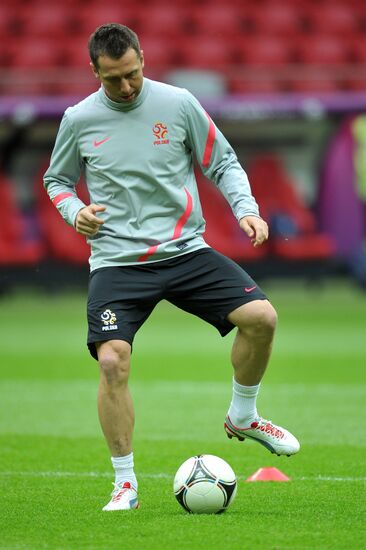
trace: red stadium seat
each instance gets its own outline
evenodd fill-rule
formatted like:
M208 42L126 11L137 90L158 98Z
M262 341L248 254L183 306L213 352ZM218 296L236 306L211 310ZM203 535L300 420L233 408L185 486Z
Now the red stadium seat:
M62 59L60 49L60 41L52 41L45 38L33 38L28 36L20 40L7 43L7 56L10 67L16 70L12 77L7 79L3 86L7 94L25 94L30 95L39 94L44 95L57 93L58 88L57 84L61 77L61 67Z
M243 10L245 14L245 21L246 25L250 31L256 34L269 35L294 36L303 31L303 19L302 6L297 4L286 2L278 2L265 5L260 4L251 6Z
M274 240L271 246L273 254L277 257L284 260L295 261L327 260L333 257L335 253L335 247L331 239L327 235L315 233L316 234L309 234L292 237L288 237L287 240L280 238L274 239Z
M350 54L353 62L362 64L366 64L366 42L364 36L360 35L354 36L350 44Z
M335 251L334 243L328 236L317 231L315 217L297 192L294 184L290 179L281 162L276 156L269 155L256 158L249 169L249 178L253 193L261 208L261 214L269 224L271 236L269 243L272 254L279 258L287 260L325 260L331 258Z
M295 191L295 187L285 170L281 160L275 155L268 154L259 156L255 158L249 167L248 173L253 193L261 206L262 214L265 219L270 219L276 212L283 212L292 216L296 221L297 226L301 232L309 232L315 230L315 221L310 211L305 206Z
M226 39L220 40L212 37L202 36L198 37L186 38L185 41L180 41L178 45L179 51L179 60L182 66L194 68L200 68L216 70L218 71L226 69L234 62L230 45L230 41Z
M136 11L136 28L133 29L140 35L153 35L163 41L167 49L171 48L171 44L167 44L166 38L171 37L175 37L187 32L189 20L188 11L182 7L174 5L176 3L166 3L155 5L145 5L143 10Z
M243 11L227 3L224 5L218 5L213 7L209 6L197 6L190 11L191 31L200 36L204 35L221 38L225 38L229 41L233 35L234 36L243 32L243 19L242 15Z
M4 39L12 35L16 30L20 28L19 14L13 6L6 6L0 3L0 34Z
M88 36L81 34L69 38L65 44L63 44L63 64L67 66L88 69L90 61L88 50Z
M293 54L291 42L278 36L257 35L253 36L249 36L234 42L235 52L235 56L239 62L245 65L270 66L281 66L289 64L293 59Z
M44 250L42 245L38 239L32 236L27 235L27 229L25 221L17 205L14 194L14 188L11 181L4 176L0 174L0 221L1 225L0 236L0 266L16 265L23 266L36 264L42 259Z
M363 0L359 0L359 2L355 5L354 6L354 10L357 17L358 17L359 23L361 30L365 29L366 27L366 5L364 1Z
M202 175L201 171L197 170L196 175L200 197L202 204L203 213L206 223L206 230L204 236L207 243L212 247L223 254L238 262L259 261L267 255L268 251L266 244L255 249L250 240L239 226L237 221L234 216L229 205L216 186Z
M100 25L108 23L119 23L125 25L134 29L136 22L136 7L130 6L123 3L109 4L102 4L97 2L88 4L77 9L76 18L79 31L80 32L86 35L86 39Z
M139 36L140 46L144 53L145 65L145 71L148 75L156 70L164 70L173 66L174 66L177 60L177 52L175 48L175 43L168 45L165 40L158 36L153 34L145 34L141 33Z
M315 35L307 36L297 42L295 47L297 58L300 63L324 65L341 65L347 63L350 59L350 42L344 38L321 34L317 34Z
M340 3L334 2L315 5L308 5L306 9L305 19L305 23L308 29L315 33L345 35L352 35L359 30L359 19L357 15L357 11L349 4L344 2Z
M36 69L43 68L49 68L58 66L61 62L61 54L59 41L45 38L23 37L23 39L12 43L10 47L11 52L12 64L17 67L26 68L32 68Z
M50 40L59 39L66 39L75 30L75 21L72 10L62 3L54 4L48 4L47 8L44 4L33 4L22 8L20 18L22 26L22 33L36 37L49 37Z

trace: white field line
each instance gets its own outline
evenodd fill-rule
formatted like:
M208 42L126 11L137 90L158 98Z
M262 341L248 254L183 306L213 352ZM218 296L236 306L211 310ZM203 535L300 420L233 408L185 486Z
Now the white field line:
M84 472L50 471L39 471L35 472L31 471L18 472L6 471L0 471L0 477L40 477L38 478L47 477L66 478L70 477L81 478L113 478L113 472ZM291 478L295 481L318 481L331 482L335 481L340 482L366 482L366 477L353 477L349 476L345 477L329 476L315 476L311 477L303 476L305 477ZM173 479L175 474L162 473L138 473L137 478L158 479ZM241 481L246 479L246 476L239 475L238 478Z

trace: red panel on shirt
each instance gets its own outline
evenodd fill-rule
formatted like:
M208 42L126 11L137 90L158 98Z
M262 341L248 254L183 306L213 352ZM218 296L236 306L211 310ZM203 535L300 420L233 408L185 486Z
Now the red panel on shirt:
M191 214L193 206L193 200L191 195L186 187L184 187L185 192L187 197L187 204L184 212L177 222L173 233L172 240L178 239L181 235L183 228L187 222L189 217ZM138 258L138 261L141 262L147 261L157 250L159 244L156 244L149 247L146 253Z
M202 162L203 167L208 167L210 163L211 159L212 152L215 139L216 130L213 122L209 115L206 112L206 115L209 121L209 127L208 134L204 151Z
M193 204L193 200L192 197L188 191L186 187L184 189L186 193L187 197L187 203L186 208L184 212L177 222L172 239L174 240L180 237L181 234L184 226L187 222L190 215L192 211Z
M158 247L158 244L150 246L146 253L138 258L139 263L140 262L144 262L145 261L151 256L155 253Z

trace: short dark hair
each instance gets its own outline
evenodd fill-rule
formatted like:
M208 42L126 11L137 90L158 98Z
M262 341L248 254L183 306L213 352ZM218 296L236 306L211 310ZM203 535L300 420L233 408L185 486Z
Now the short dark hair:
M94 66L98 68L98 57L105 55L113 59L118 59L124 55L128 49L133 48L136 52L139 58L141 57L141 52L138 38L135 32L123 25L116 23L109 23L99 26L89 38L88 46L90 58Z

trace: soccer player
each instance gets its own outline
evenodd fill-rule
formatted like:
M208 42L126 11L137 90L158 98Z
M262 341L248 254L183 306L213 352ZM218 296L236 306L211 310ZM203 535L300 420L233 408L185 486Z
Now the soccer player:
M160 300L165 299L178 307L199 317L216 327L222 336L237 328L231 359L234 371L232 400L223 426L229 438L252 438L277 455L291 455L299 451L299 442L290 432L257 415L256 402L261 380L269 360L276 323L276 312L254 280L238 265L209 247L203 239L204 225L194 173L194 159L228 200L241 228L256 248L268 239L268 224L261 218L246 175L230 145L197 100L186 90L143 78L144 56L135 33L119 23L99 26L88 41L92 72L101 83L99 90L65 111L56 140L49 167L44 177L45 188L66 222L87 238L91 246L88 304L88 346L91 354L100 364L98 409L101 426L112 456L115 478L111 501L102 509L106 511L135 509L139 506L132 448L134 409L128 385L132 344L136 333ZM91 203L85 206L74 190L84 169Z

